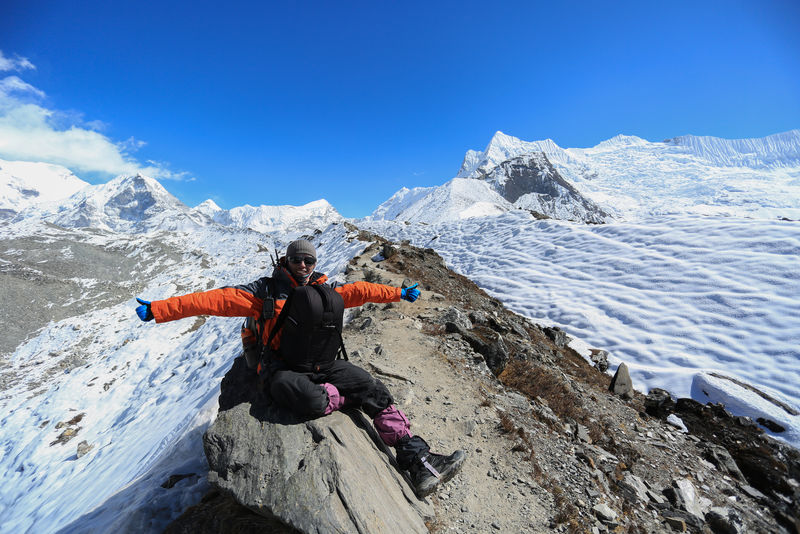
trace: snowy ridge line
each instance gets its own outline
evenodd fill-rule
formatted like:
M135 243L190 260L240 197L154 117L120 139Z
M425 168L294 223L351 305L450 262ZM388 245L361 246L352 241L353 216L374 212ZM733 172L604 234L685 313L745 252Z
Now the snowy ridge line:
M320 199L301 206L255 206L245 205L227 210L223 210L212 201L208 200L195 207L193 211L207 216L216 222L225 226L267 233L302 231L310 226L319 226L323 227L332 222L342 221L343 217L325 199Z

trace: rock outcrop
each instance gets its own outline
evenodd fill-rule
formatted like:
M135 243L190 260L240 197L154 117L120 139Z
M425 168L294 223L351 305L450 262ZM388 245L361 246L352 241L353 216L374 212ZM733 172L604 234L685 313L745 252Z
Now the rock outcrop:
M255 375L239 357L223 380L218 417L204 437L204 446L210 467L209 480L214 487L251 511L305 533L364 533L427 532L425 521L433 516L430 504L417 499L395 464L392 453L380 441L371 424L359 410L348 410L317 419L302 419L278 407L258 391Z
M478 169L476 178L485 180L507 200L518 207L531 210L555 218L580 221L590 223L602 223L609 218L609 214L592 201L585 197L559 173L543 152L539 152L520 156L504 161L486 172Z

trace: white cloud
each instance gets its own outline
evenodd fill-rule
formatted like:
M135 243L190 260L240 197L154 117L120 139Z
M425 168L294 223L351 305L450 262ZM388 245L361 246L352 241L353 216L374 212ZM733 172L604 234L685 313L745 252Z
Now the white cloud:
M130 138L118 144L118 145L122 150L130 152L134 152L145 146L146 142L130 137Z
M0 49L0 72L11 71L16 71L30 69L35 70L36 67L26 58L19 57L13 58L6 58Z
M45 97L45 93L31 85L25 82L16 76L8 76L0 80L0 98L7 97L11 97L12 94L23 95L29 95L40 99Z
M180 180L189 181L193 179L188 173L171 171L166 163L150 161L143 164L130 154L147 144L132 137L122 142L115 142L98 131L106 127L101 121L84 122L80 113L48 109L42 103L45 93L16 76L8 76L0 80L0 157L11 160L40 161L62 165L77 173L86 172L112 175L140 173L159 179ZM7 59L0 50L0 72L5 70L36 69L26 58Z

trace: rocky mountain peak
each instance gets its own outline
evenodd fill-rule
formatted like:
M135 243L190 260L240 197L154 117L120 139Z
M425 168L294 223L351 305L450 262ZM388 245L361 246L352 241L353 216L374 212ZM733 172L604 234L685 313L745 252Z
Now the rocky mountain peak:
M551 158L555 157L558 160L569 159L565 151L550 139L531 142L527 142L499 131L494 134L484 151L480 152L471 150L467 153L457 176L461 178L474 178L487 173L494 167L505 161L527 153L543 152Z
M206 222L171 194L155 179L140 174L119 176L104 184L87 186L61 202L35 206L20 213L16 219L45 220L62 227L73 228L90 227L114 231L144 231L157 228L164 229L177 229L206 224Z
M507 200L516 206L534 211L554 218L581 221L600 224L610 216L592 201L584 197L575 187L565 180L543 152L534 152L504 161L485 174L479 170L479 178L485 180Z

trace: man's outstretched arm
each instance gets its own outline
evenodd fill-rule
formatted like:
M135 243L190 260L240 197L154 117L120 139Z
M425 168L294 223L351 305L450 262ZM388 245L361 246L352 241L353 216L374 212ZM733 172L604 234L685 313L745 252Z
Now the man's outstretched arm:
M208 291L188 294L150 302L138 299L141 305L137 308L137 314L144 321L153 318L159 323L200 315L233 316L243 317L251 316L257 317L261 312L263 301L255 296L250 292L238 287L227 287Z
M346 307L353 307L360 306L368 302L379 303L397 302L402 299L413 301L419 297L420 291L416 289L417 283L408 288L393 287L386 285L360 281L342 285L335 288L342 296Z

